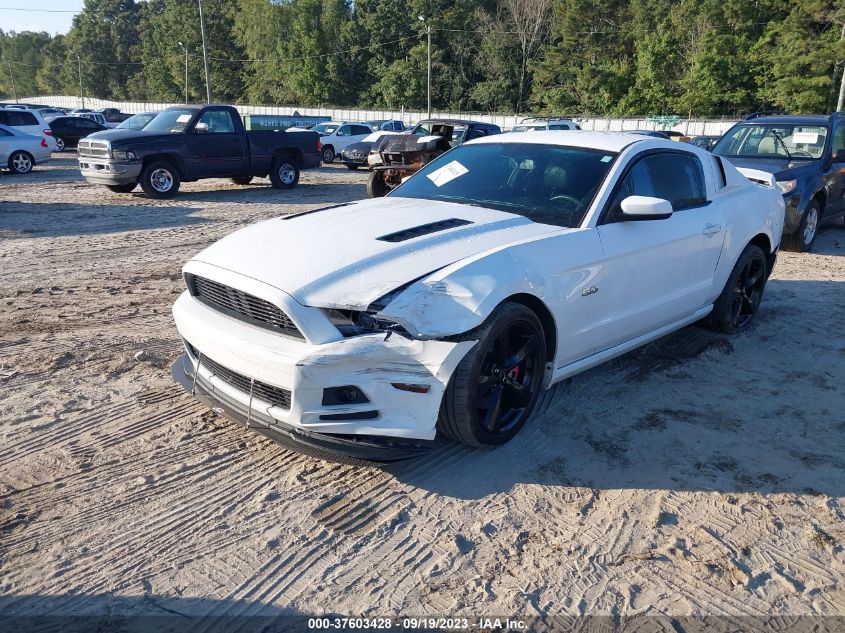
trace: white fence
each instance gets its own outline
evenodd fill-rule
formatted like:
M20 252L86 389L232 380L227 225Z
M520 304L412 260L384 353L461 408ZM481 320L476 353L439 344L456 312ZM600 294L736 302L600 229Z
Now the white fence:
M660 130L666 129L678 131L688 136L701 135L722 135L737 119L682 119L676 125L669 127L649 121L644 117L608 118L575 117L578 123L584 130L605 131L618 131L639 129ZM267 114L290 115L295 112L304 116L327 116L334 120L360 121L384 119L396 119L411 124L427 117L427 112L402 110L398 111L317 107L235 105L242 114ZM180 103L125 102L86 98L85 107L95 109L107 107L119 108L122 112L135 113L160 110ZM480 113L433 111L432 115L438 117L465 118L497 124L504 130L508 130L519 122L525 115L493 115ZM82 102L78 96L57 95L20 98L21 102L41 103L57 107L68 108L82 107Z

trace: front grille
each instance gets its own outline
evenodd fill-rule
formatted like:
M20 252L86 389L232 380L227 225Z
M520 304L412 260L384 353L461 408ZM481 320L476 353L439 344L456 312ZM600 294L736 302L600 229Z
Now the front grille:
M368 154L361 152L349 152L345 151L341 155L347 160L358 161L362 161L367 160Z
M249 396L250 390L250 378L227 368L203 354L200 366L210 371L213 375L229 385ZM255 380L252 387L253 397L283 409L290 409L291 401L291 391L277 387ZM195 359L199 359L199 353L189 342L185 341L188 350Z
M78 143L78 147L77 149L79 157L108 158L109 156L109 142L85 139L81 139Z
M280 308L265 300L242 291L203 277L188 274L187 281L190 292L197 299L217 310L244 321L263 327L282 332L287 335L302 339L303 335L292 321Z

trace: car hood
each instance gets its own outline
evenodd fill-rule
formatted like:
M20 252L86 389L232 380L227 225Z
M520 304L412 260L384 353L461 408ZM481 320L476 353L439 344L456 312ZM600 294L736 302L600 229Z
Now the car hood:
M103 130L93 133L88 137L98 140L108 141L114 145L122 141L136 141L140 140L147 141L163 138L172 138L178 135L172 134L165 134L153 132L146 132L143 130L135 130L126 128Z
M462 259L527 239L565 230L557 226L536 223L519 215L468 205L407 198L388 197L348 204L299 215L284 216L252 225L227 236L196 255L194 260L235 272L268 284L287 293L303 305L327 308L365 309L375 300L397 288ZM449 220L464 220L463 224L421 235L419 227ZM383 237L406 231L388 241Z
M726 157L732 165L738 168L749 168L773 174L778 180L782 180L789 176L795 170L812 165L814 161L810 160L794 160L770 158L763 158L757 159L753 158L731 157Z

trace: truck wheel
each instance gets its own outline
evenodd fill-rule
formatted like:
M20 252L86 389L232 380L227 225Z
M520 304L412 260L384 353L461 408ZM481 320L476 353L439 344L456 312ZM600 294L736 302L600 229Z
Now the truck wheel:
M33 157L28 153L24 151L17 151L12 153L8 160L8 167L13 173L24 174L31 172L33 168L34 162Z
M818 201L812 200L807 206L800 223L795 232L791 234L787 234L783 236L783 247L787 250L798 252L806 252L810 250L816 238L818 226L821 216L820 207Z
M133 191L137 187L137 183L125 183L127 184L111 185L107 185L107 188L111 191L117 193L129 193Z
M273 187L279 189L291 189L295 187L298 182L300 175L299 167L293 159L283 157L275 160L270 173L270 179Z
M178 191L181 183L181 180L178 172L172 164L162 161L158 161L151 163L144 168L141 175L140 183L145 193L150 197L156 199L164 199L173 197Z
M57 145L56 151L60 153L64 151L65 147L65 143L64 139L58 136L55 137L56 147Z
M367 194L369 198L384 197L389 191L384 179L383 173L380 171L373 171L370 176L367 183Z
M241 185L249 185L253 179L253 177L232 177L231 180L234 184Z
M326 145L328 146L323 146L321 154L322 162L327 164L332 163L336 155L334 150L331 145Z

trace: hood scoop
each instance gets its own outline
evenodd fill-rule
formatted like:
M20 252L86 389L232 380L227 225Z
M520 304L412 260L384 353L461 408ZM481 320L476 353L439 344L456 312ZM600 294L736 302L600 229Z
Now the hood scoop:
M472 221L456 218L452 218L405 229L376 238L377 240L386 242L397 243L456 227L473 224Z

